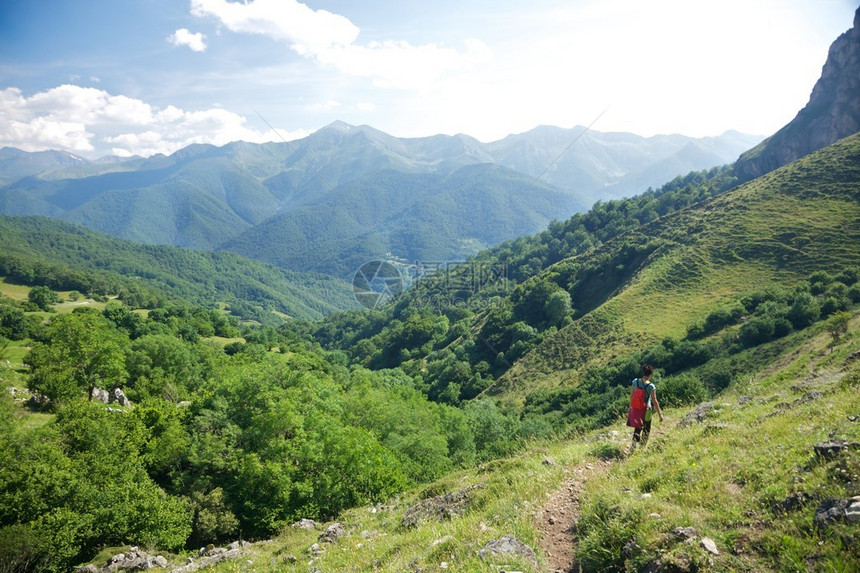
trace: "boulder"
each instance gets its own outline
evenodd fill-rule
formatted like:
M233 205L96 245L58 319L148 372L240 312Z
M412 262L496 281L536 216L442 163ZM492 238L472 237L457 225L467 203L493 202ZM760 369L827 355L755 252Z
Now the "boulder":
M817 456L825 460L829 460L834 458L843 452L852 449L860 449L860 442L841 440L833 440L831 441L818 443L813 446L814 451Z
M345 528L343 524L338 522L331 525L325 531L319 535L318 539L320 542L335 543L345 534Z
M719 552L715 542L711 539L706 537L701 539L700 543L703 548L710 553L714 555L719 555Z
M686 415L678 424L679 427L685 427L696 423L700 423L704 421L707 415L716 405L712 402L704 402Z
M304 529L313 530L317 529L318 525L315 521L311 519L304 518L294 523L290 527Z
M121 406L125 406L130 405L130 401L126 397L123 391L119 388L114 388L111 392L109 398L109 403L116 403Z
M479 557L483 560L492 560L497 557L507 558L513 556L523 558L536 567L537 563L536 555L533 549L512 535L508 534L498 539L494 539L490 541L483 547L478 552Z
M402 520L402 526L407 527L414 527L426 521L448 519L462 515L465 511L471 492L480 487L479 485L473 485L458 491L425 499L408 508Z
M97 400L106 404L110 402L108 401L110 400L108 391L97 387L92 389L91 396L92 400Z
M816 510L814 520L815 524L819 530L824 530L832 524L847 518L846 511L849 506L849 500L841 498L829 498L821 503Z

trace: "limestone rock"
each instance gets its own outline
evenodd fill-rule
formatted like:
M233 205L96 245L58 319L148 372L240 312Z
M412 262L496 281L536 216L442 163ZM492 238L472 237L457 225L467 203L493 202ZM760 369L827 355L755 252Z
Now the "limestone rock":
M107 391L103 389L96 387L92 389L91 396L93 400L97 400L106 404L109 403L109 395Z
M831 46L820 77L813 89L808 103L793 120L772 136L741 156L734 166L734 171L740 182L744 182L769 172L850 135L860 130L860 8L855 14L853 27L835 40Z
M698 532L695 528L691 527L677 527L672 531L672 535L677 538L686 539L684 540L694 539L698 537Z
M479 557L483 560L492 560L497 557L501 557L505 558L513 556L521 557L525 559L533 565L537 567L537 559L533 549L512 535L509 534L497 539L491 540L483 547L478 552Z
M325 531L319 535L318 539L320 542L331 543L336 543L345 533L345 528L343 524L338 522L331 525Z
M832 524L846 518L846 510L849 506L849 500L838 498L829 498L821 503L816 510L814 520L815 525L822 531Z
M125 406L130 405L130 401L126 397L123 391L119 388L115 388L110 392L109 403L114 403L115 402L121 406Z
M311 519L304 518L292 524L291 527L295 528L306 529L312 530L317 529L318 525L315 521Z
M480 487L479 485L473 485L458 491L425 499L408 508L402 520L402 526L407 527L414 527L426 521L448 519L462 515L465 511L471 492Z
M849 507L845 510L847 521L850 523L856 523L860 522L860 501L853 501Z
M118 571L143 571L155 568L166 568L169 564L165 557L158 555L150 555L146 552L141 550L137 547L131 547L127 552L114 555L110 557L104 566L100 567L96 565L92 564L76 569L74 573L112 573Z
M847 441L843 440L833 440L831 441L818 443L813 446L816 455L821 458L826 460L833 459L844 451L851 449L860 449L860 442Z
M707 415L716 405L712 402L704 402L686 415L678 424L679 427L685 427L696 423L700 423L704 421Z
M701 539L700 543L705 550L715 555L720 555L718 550L715 542L711 539L707 537Z

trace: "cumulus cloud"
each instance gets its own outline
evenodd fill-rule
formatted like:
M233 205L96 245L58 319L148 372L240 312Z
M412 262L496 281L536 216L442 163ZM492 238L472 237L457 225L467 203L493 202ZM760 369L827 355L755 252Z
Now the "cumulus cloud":
M167 41L176 46L186 46L196 52L202 52L206 50L205 36L201 33L191 33L187 28L182 28L176 30L173 34L168 37Z
M411 89L425 88L446 75L461 72L492 57L492 52L486 44L474 39L467 40L464 52L433 43L416 46L404 41L372 42L364 45L356 43L360 30L348 18L325 10L314 10L296 0L257 0L241 3L224 0L191 0L191 14L200 17L214 17L231 32L266 35L275 40L289 43L291 48L300 55L324 65L330 65L350 75L373 78L380 87Z
M277 133L273 131L260 132L247 128L245 117L220 108L190 111L171 106L158 108L138 99L112 94L100 89L66 84L28 96L16 87L0 90L0 146L9 146L29 151L56 149L71 151L94 158L106 154L148 156L157 153L169 154L192 143L206 143L220 145L239 140L258 143L303 137L307 132Z

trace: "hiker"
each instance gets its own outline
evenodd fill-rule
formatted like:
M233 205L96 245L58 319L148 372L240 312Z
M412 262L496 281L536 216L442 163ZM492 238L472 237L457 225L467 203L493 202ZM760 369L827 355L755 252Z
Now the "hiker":
M644 446L647 442L650 433L653 410L655 408L662 423L663 419L662 411L656 396L656 386L650 381L654 370L651 365L643 364L641 368L641 377L633 379L632 384L631 397L627 425L634 428L632 448L639 444Z

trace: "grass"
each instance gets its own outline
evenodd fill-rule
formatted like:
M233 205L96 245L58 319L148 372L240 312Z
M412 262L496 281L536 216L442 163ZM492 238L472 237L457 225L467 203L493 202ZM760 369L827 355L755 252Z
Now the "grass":
M605 571L641 570L659 562L665 567L689 565L699 571L852 571L860 569L857 528L840 522L821 532L812 524L816 507L824 498L857 496L860 482L860 453L827 462L817 460L811 447L818 442L834 438L860 441L860 423L847 417L860 415L860 360L845 360L860 347L860 317L853 318L849 333L831 350L829 335L813 327L804 331L759 375L744 378L714 399L716 406L703 423L682 427L678 423L691 408L667 410L665 423L656 423L648 447L626 455L630 432L622 423L571 440L533 443L518 455L454 473L380 505L347 510L337 519L346 526L346 535L335 544L320 544L326 551L314 556L309 551L320 532L287 528L269 544L255 546L250 565L244 560L219 564L212 571L456 571L542 571L547 558L541 551L537 512L575 466L600 459L613 461L607 474L586 482L577 529L579 558L584 570ZM465 515L448 520L429 521L409 530L400 524L407 509L419 500L477 484L482 487L474 492ZM511 533L537 551L538 569L517 557L483 562L477 553L489 540ZM811 496L811 501L787 512L774 511L773 506L799 491ZM672 533L677 527L694 527L696 538L688 543ZM700 543L705 536L715 541L719 555L708 553ZM804 403L795 402L814 389L822 396ZM627 558L622 557L622 548L632 539L635 543ZM542 463L549 457L555 465Z
M19 301L23 301L27 300L30 289L30 287L22 285L7 283L4 278L0 278L0 295Z
M515 404L531 391L578 383L577 373L592 364L605 364L613 357L657 342L668 336L681 338L690 324L700 321L726 301L771 286L786 288L805 279L815 270L837 271L860 264L860 229L855 222L860 218L860 206L856 192L860 171L856 168L860 138L853 137L722 195L657 220L572 259L563 260L545 271L544 275L575 273L572 269L614 260L630 240L641 244L652 239L661 245L643 261L627 262L637 268L599 267L597 274L622 277L617 284L604 284L607 297L598 307L546 339L512 367L495 386L504 399ZM610 335L606 324L596 337L582 324L595 316L616 328Z
M232 338L216 336L202 338L203 340L212 342L217 344L223 347L228 344L237 342L242 343L246 342L243 337L232 337Z
M89 298L80 298L75 301L68 300L72 291L56 291L62 301L51 306L58 313L71 313L77 308L84 307L95 308L101 311L107 306L107 302L99 302ZM31 287L23 285L6 282L5 278L0 277L0 296L4 296L16 301L27 301ZM52 313L40 312L38 313L28 313L46 318L50 317ZM115 296L111 301L120 302Z
M812 524L815 507L823 498L857 496L859 465L856 458L824 463L814 457L812 444L833 438L860 440L860 426L846 416L859 414L856 398L860 377L860 363L840 379L834 371L810 378L808 369L810 360L817 370L837 365L820 340L811 338L793 362L765 378L735 388L717 399L718 409L704 424L683 428L669 426L655 438L649 448L614 466L610 481L588 485L584 516L610 512L609 526L595 518L584 522L584 543L593 550L589 557L593 566L619 565L598 552L610 542L612 528L620 528L626 519L642 551L631 560L637 568L657 560L690 559L696 566L709 570L805 570L810 562L822 570L856 570L860 565L860 554L846 547L845 539L856 539L857 531L841 524L822 534ZM691 526L716 541L720 556L710 555L699 546L675 543L670 532L678 526ZM799 509L780 516L771 507L796 492L808 493L814 500ZM773 415L811 390L823 392L823 397ZM858 347L857 340L849 340L840 350L840 355ZM739 395L749 394L753 399L740 405ZM644 505L639 495L644 492L652 494ZM849 468L837 468L841 462Z

